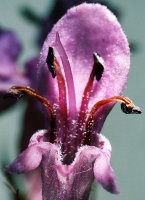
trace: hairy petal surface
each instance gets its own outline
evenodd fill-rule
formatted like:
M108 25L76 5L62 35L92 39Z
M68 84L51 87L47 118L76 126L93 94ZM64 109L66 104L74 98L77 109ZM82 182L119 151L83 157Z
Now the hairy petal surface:
M53 144L51 150L49 153L49 158L46 150L43 155L42 166L42 170L46 173L42 173L43 195L44 200L50 200L54 199L59 200L59 199L64 200L88 200L91 186L94 179L94 173L101 176L104 172L104 168L101 169L101 167L97 169L97 165L100 161L100 157L104 156L104 159L108 159L107 165L109 165L111 154L111 146L109 141L102 135L98 135L100 144L99 148L95 147L84 146L79 149L72 164L70 165L63 165L61 162L60 151ZM104 188L110 192L115 193L115 191L107 188L112 185L112 178L110 182L106 188L98 178L99 182ZM108 178L111 177L109 173ZM94 165L94 170L92 169ZM117 189L116 192L117 194Z
M41 171L40 166L39 168L31 172L26 174L25 177L27 189L27 199L32 200L42 200L42 186L41 175Z
M41 169L42 179L42 192L43 200L77 200L88 200L91 186L94 179L94 172L97 180L104 188L111 192L115 192L110 189L104 183L100 182L109 176L108 181L111 173L107 167L109 165L111 153L111 146L108 140L103 136L99 134L99 143L102 145L98 147L92 146L84 146L80 148L76 154L74 161L69 165L64 165L62 162L62 157L60 149L58 146L45 141L47 132L46 130L41 130L32 136L28 147L23 153L19 155L17 159L12 162L8 167L7 165L7 170L18 173L27 173L31 171L34 172L28 174L28 180L33 178L32 183L34 179L33 173L37 173L36 178L40 187L38 187L40 196L41 188L40 172L38 168L37 171L33 171L40 165ZM100 158L104 156L103 163L106 165L100 168ZM30 190L30 197L34 193ZM104 170L106 174L108 171L109 175L104 174ZM107 159L107 165L104 160ZM35 191L36 187L32 189ZM94 165L94 170L92 169ZM99 177L103 177L102 179Z
M104 73L102 78L98 83L97 80L94 84L93 97L90 102L91 106L95 102L101 99L107 98L112 96L119 95L122 91L124 87L128 73L130 62L130 54L127 40L125 35L121 28L121 27L115 16L104 6L97 4L87 4L85 3L71 9L70 9L64 17L62 17L54 27L51 32L48 36L44 44L41 54L39 65L39 81L48 81L51 86L51 94L47 94L47 90L43 91L46 95L51 96L54 100L57 93L55 82L50 76L44 77L48 79L42 79L41 74L49 70L46 69L46 58L49 46L54 46L56 34L58 32L60 36L61 41L63 45L70 62L73 75L76 93L77 102L77 106L79 108L82 95L90 74L93 65L93 61L92 56L95 51L103 58L104 62ZM56 52L57 59L58 57L60 64L61 62L59 56Z
M103 188L110 192L114 194L118 194L119 193L118 190L115 180L115 177L114 172L110 165L110 160L106 155L102 154L100 154L100 156L96 160L94 166L94 174L97 182L101 184Z
M52 146L49 156L49 158L47 152L43 155L42 166L42 170L46 173L42 173L42 192L44 200L53 200L53 199L57 200L61 199L62 200L87 200L89 196L91 186L94 179L93 170L92 166L96 158L99 153L99 150L95 147L82 147L77 154L75 159L73 163L70 165L63 165L60 161L60 154L59 150L58 150Z

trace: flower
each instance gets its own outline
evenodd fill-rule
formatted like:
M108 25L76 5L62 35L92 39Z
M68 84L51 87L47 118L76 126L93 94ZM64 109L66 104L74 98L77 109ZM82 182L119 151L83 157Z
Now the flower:
M18 70L18 66L17 61L22 49L21 43L20 42L16 34L13 32L12 31L1 28L0 29L0 96L2 96L6 90L8 90L11 86L20 84L23 85L28 85L28 81L26 77L24 77L22 73ZM0 110L4 110L9 106L10 106L15 102L11 100L7 102L0 98Z
M39 130L31 137L28 148L19 155L11 164L7 166L7 170L18 173L28 173L40 167L42 176L42 198L45 200L57 199L76 200L88 200L91 186L94 179L101 184L103 188L112 193L117 194L118 190L116 185L114 172L110 164L111 152L111 145L107 138L100 134L102 127L107 115L116 102L121 102L122 111L126 113L141 113L140 109L133 104L131 100L123 96L119 96L125 85L128 73L130 62L130 54L127 40L115 16L104 6L97 4L87 4L85 3L69 10L65 16L60 19L46 39L42 49L38 66L38 89L40 94L30 87L14 86L8 91L7 96L13 96L18 98L26 94L33 96L45 106L49 115L49 126L48 130Z
M5 91L6 90L13 85L20 84L26 85L28 82L18 70L17 67L17 60L21 52L22 47L21 46L20 42L17 37L16 34L10 31L2 29L0 29L0 69L0 81L1 79L0 89L1 91Z

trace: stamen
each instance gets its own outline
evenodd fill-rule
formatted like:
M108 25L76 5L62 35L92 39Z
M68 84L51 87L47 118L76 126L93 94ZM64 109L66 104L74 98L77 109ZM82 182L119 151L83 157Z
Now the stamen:
M121 107L123 111L124 112L128 114L137 113L137 114L141 114L141 112L140 108L135 106L131 100L127 97L121 96L117 96L104 100L102 100L96 103L93 107L89 114L86 124L86 134L82 140L81 144L85 145L86 144L90 145L90 140L93 126L94 120L95 115L100 107L105 105L109 103L121 102L122 103L122 107Z
M54 142L55 138L55 135L54 135L56 131L56 113L53 107L50 103L46 98L41 96L34 90L28 87L18 86L14 86L10 88L6 95L8 97L12 97L12 96L20 98L22 94L27 94L34 97L38 100L50 111L51 119L51 128L50 141L53 142Z
M122 111L127 114L141 114L142 113L139 107L132 108L128 107L123 103L122 102L121 107Z
M101 58L96 54L98 53L94 53L93 55L94 61L93 68L90 75L89 79L84 91L83 96L83 97L80 110L80 115L81 117L83 112L85 114L88 107L89 99L91 92L91 91L93 84L94 78L96 75L96 79L99 81L101 79L103 71L104 71L104 67L103 67Z
M61 116L65 119L63 120L67 121L67 104L66 93L65 80L62 73L58 62L56 58L54 60L54 64L56 71L57 79L58 83L59 95L59 102L60 110L62 115Z
M104 65L102 58L96 53L93 54L94 62L95 74L97 82L98 80L99 82L101 78L104 71L104 68L103 63Z
M78 121L78 125L77 130L79 137L78 139L77 137L78 144L79 144L82 137L82 133L85 132L81 128L82 124L84 124L86 119L87 112L89 100L91 93L91 92L93 85L94 78L96 75L96 79L99 81L101 79L104 69L103 65L103 61L101 57L99 57L97 53L94 53L93 56L94 61L93 68L90 75L89 79L84 91L83 96L83 97L80 110ZM80 129L82 130L81 132Z
M12 98L18 100L24 96L25 96L25 93L23 92L18 92L20 93L15 94L17 93L5 93L3 96L4 99L8 98Z
M66 93L65 80L61 71L60 65L59 64L54 54L54 49L51 47L49 47L49 49L46 61L49 69L54 79L57 75L58 88L59 92L59 104L61 115L66 122L67 119L67 106Z
M62 151L63 153L66 149L66 143L68 132L67 133L68 128L68 124L67 107L66 90L65 80L63 75L61 71L61 69L59 63L54 54L54 51L52 47L49 47L48 55L47 57L48 59L46 61L50 70L52 69L52 73L54 74L53 72L55 68L55 75L57 78L58 87L59 93L59 99L60 117L61 122L62 128L61 126L62 131L62 135L58 135L57 138L57 140L60 136L60 140L62 144ZM65 126L65 130L63 130L64 128ZM52 65L53 67L53 68L51 67ZM50 64L50 68L49 66ZM48 61L50 62L47 62Z
M49 47L48 56L47 54L46 62L50 71L50 73L51 73L53 78L57 77L56 76L56 72L54 64L54 51L52 47Z
M67 86L68 94L69 110L68 108L69 112L69 117L72 119L74 119L76 115L76 100L74 84L72 73L69 61L63 46L60 40L59 34L57 33L56 32L56 37L55 46L61 58L62 63L64 70Z

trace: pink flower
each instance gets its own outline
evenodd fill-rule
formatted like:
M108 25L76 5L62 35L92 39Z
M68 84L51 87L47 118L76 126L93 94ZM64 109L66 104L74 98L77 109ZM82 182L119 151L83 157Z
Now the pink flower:
M21 44L16 34L13 32L12 31L1 28L0 29L0 110L2 111L6 109L14 104L14 101L12 100L8 101L4 101L2 97L6 90L8 90L11 86L16 85L28 85L28 80L18 68L18 64L17 61L21 52L22 48Z
M17 97L27 94L33 96L37 99L47 108L49 115L49 126L48 130L39 130L31 137L28 148L13 161L7 168L9 171L19 173L27 173L34 170L40 166L42 177L42 199L45 200L87 200L89 197L90 189L94 178L103 188L112 193L117 194L118 192L115 180L114 172L110 165L111 151L111 146L109 141L100 132L107 115L116 102L121 102L121 107L124 113L141 113L140 109L133 104L127 97L119 96L125 85L128 73L130 62L130 54L127 40L115 16L104 6L97 4L87 4L85 3L69 10L65 16L55 25L45 42L41 53L38 68L38 89L41 95L29 87L15 86L9 90L8 95L13 95Z

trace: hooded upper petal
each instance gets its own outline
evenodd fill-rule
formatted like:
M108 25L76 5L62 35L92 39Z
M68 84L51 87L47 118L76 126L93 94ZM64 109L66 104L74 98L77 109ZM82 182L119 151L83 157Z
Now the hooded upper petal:
M50 90L43 90L44 94L55 99L57 92L57 85L50 75L46 75L48 72L49 74L46 64L46 58L48 51L49 46L54 46L56 56L61 65L61 61L56 49L55 48L55 41L56 33L59 33L61 42L65 50L68 57L70 63L73 76L76 94L77 107L79 107L85 86L87 82L93 65L93 61L92 56L95 51L101 56L104 61L104 71L102 79L98 82L94 82L93 97L90 102L91 104L101 99L107 98L112 96L119 95L122 91L125 85L130 63L130 54L127 40L125 35L121 28L121 27L115 16L104 6L97 4L87 4L85 3L80 5L69 10L65 16L61 18L58 22L54 27L51 32L48 36L45 42L41 53L39 65L39 83L46 85L46 81L52 89ZM40 75L45 75L45 77Z
M65 14L67 10L74 6L76 6L84 2L84 0L68 0L70 1L58 0L60 1L56 1L55 5L51 11L51 14L49 11L48 14L45 18L40 19L37 15L38 22L37 20L37 22L41 27L41 31L39 36L38 39L38 43L40 47L41 45L42 47L43 43L54 24ZM100 3L107 6L118 18L120 18L122 13L120 13L120 9L117 7L111 4L107 1L97 0L87 0L87 3ZM28 13L29 13L33 14L31 16L35 14L28 8L26 9L25 7L25 11L28 11ZM27 14L27 12L26 13L26 14L27 20L29 16ZM56 10L59 10L59 12L56 12ZM31 22L31 17L30 20ZM36 20L36 17L35 18ZM35 22L36 24L36 21Z

